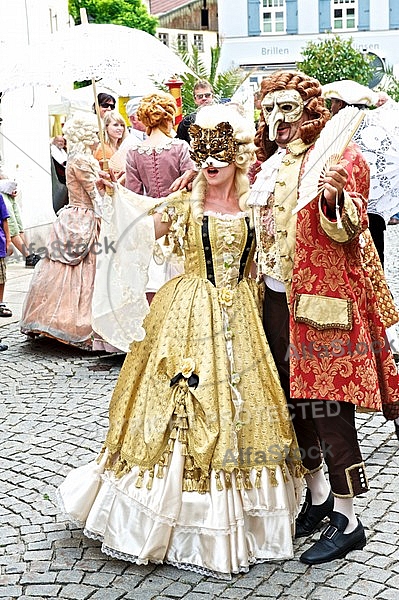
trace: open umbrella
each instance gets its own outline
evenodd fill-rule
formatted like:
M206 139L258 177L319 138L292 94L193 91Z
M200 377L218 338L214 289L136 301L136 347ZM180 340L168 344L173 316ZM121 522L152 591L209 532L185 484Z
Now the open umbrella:
M190 70L181 59L155 37L141 30L110 24L90 24L84 21L82 24L51 35L37 43L28 45L18 49L17 55L15 45L7 51L7 47L2 50L2 59L0 69L0 92L4 93L26 86L50 86L60 90L73 81L91 80L93 85L94 99L99 127L100 143L104 144L99 112L95 82L100 82L108 87L135 87L138 81L145 79L160 83L173 76Z
M0 69L0 92L5 92L27 86L51 86L60 89L72 81L95 80L108 87L119 86L126 88L136 85L138 80L146 78L157 82L162 82L174 75L190 71L183 61L166 46L155 37L141 30L110 24L81 24L51 35L40 42L16 49L15 45L3 48Z

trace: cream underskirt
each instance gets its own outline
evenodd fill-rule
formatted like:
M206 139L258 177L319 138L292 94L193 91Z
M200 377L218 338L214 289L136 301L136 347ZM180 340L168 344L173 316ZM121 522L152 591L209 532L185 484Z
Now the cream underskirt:
M215 473L211 473L210 493L181 492L184 463L180 443L176 440L171 461L162 478L154 477L151 491L146 488L148 473L144 476L142 487L136 487L139 470L138 466L117 480L111 471L104 471L107 455L107 450L99 465L96 461L71 471L58 490L58 500L64 513L84 527L84 533L89 537L101 540L103 553L138 564L163 563L224 579L234 574L247 571L250 565L258 562L289 559L294 555L292 541L295 520L302 490L302 480L289 476L285 482L280 467L276 469L277 486L271 485L267 469L263 468L260 487L255 487L256 471L251 472L252 489L237 489L234 472L231 477L232 485L228 490L225 486L224 473L220 474L223 490L216 488Z

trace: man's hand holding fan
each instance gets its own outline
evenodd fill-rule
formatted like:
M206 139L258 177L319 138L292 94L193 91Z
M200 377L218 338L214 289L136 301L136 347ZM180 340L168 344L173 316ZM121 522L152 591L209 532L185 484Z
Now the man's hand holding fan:
M342 227L340 216L340 200L347 181L348 175L345 169L339 162L345 150L365 115L364 111L354 107L349 106L337 113L325 126L315 144L306 163L298 192L298 202L292 213L294 214L323 192L323 197L329 209L335 212L338 227Z

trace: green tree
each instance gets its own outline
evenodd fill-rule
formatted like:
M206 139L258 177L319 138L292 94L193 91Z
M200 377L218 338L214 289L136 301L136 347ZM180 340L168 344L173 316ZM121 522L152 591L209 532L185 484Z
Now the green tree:
M180 75L183 82L182 91L181 89L183 114L188 114L196 110L197 107L194 102L193 93L193 88L197 80L202 79L207 81L211 84L218 99L226 98L230 98L245 80L249 75L239 67L218 73L218 69L221 47L217 46L211 49L211 62L209 71L201 58L197 47L193 46L191 52L177 48L176 51L188 67L192 70L194 74L187 73Z
M76 24L80 24L80 9L85 7L89 21L99 24L106 24L108 23L125 26L142 30L154 36L158 22L157 18L149 14L146 7L141 0L69 0L69 12L73 18Z
M373 75L373 70L371 64L372 58L365 54L355 49L352 44L352 38L345 40L336 35L329 35L326 39L322 39L318 42L308 42L302 52L304 60L297 63L297 68L306 74L319 80L322 85L336 81L346 79L353 80L367 86Z

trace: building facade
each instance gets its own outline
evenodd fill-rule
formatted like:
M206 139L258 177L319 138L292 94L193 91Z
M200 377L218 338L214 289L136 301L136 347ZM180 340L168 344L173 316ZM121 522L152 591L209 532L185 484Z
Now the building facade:
M157 36L162 42L173 50L181 49L190 52L193 47L197 48L201 61L209 68L211 60L211 48L216 46L218 42L218 4L217 0L147 0L146 4L150 13L159 18L159 25L157 29Z
M53 208L50 170L49 127L48 105L54 100L54 92L46 87L25 86L19 89L7 92L0 97L0 163L6 174L17 181L22 200L22 217L29 241L37 241L37 247L43 244L46 237L47 226L55 217ZM26 52L27 45L40 42L44 37L66 29L71 25L67 0L14 0L9 3L3 0L0 4L0 55L3 59L11 51L12 56L18 57L18 53Z
M218 0L219 35L222 42L220 68L225 69L238 66L252 72L251 79L255 87L266 73L281 68L295 68L296 63L302 59L301 51L309 41L317 42L332 33L346 39L352 38L353 46L361 51L369 52L375 55L376 65L383 64L393 67L394 71L399 68L399 0L234 0L234 11L231 10L232 0Z

